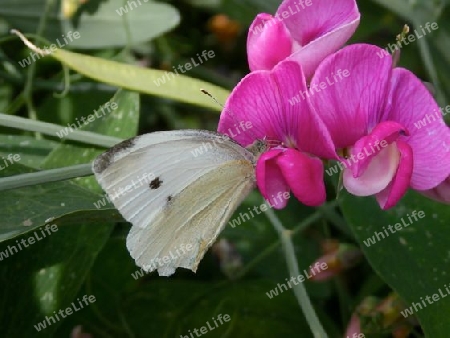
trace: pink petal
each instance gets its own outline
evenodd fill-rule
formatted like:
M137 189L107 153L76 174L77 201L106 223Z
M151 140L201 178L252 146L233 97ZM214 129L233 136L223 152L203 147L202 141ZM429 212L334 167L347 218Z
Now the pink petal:
M286 151L276 159L276 161L286 181L295 197L304 204L310 206L318 206L324 203L326 199L326 194L323 176L323 164L321 160L317 158L313 158L305 154L293 149L286 149Z
M283 199L277 198L280 193L289 192L289 187L276 161L278 157L283 154L283 150L279 149L275 149L264 153L258 159L256 167L256 178L258 187L263 197L276 209L282 209L287 205L288 199Z
M353 34L359 24L360 14L355 0L304 1L305 3L290 0L286 0L280 6L276 14L278 18L285 18L284 23L290 32L292 37L298 44L298 50L294 52L290 59L297 61L302 65L306 77L310 78L321 61L326 57L340 48Z
M355 177L351 170L347 169L344 170L343 183L346 189L352 194L358 196L369 196L378 193L387 187L394 177L396 173L399 162L399 153L395 144L391 144L379 152L377 156L373 157L367 168L361 176Z
M284 61L275 68L273 73L276 80L282 101L284 104L284 115L285 129L285 136L282 141L287 147L291 146L320 157L331 159L337 159L334 143L324 123L309 102L308 91L302 69L296 62L288 61ZM272 122L280 124L280 120Z
M293 98L301 92L307 93L306 83L301 68L297 63L290 61L282 61L271 71L256 71L246 76L234 89L227 101L224 110L221 114L218 131L228 135L244 146L251 144L257 139L263 139L279 141L288 147L298 148L306 152L312 153L318 156L329 158L336 158L334 145L323 122L311 108L307 98L291 104ZM238 125L247 125L250 121L252 127L238 134L235 130Z
M358 315L357 313L353 313L352 315L349 323L346 330L346 337L343 338L350 338L357 337L359 338L361 333L362 333L361 328L360 320ZM364 335L361 336L364 337Z
M329 55L337 51L353 34L359 23L359 17L358 19L335 30L313 41L307 45L294 52L288 59L296 61L302 65L306 78L310 79L313 75L319 64Z
M372 158L378 154L383 149L393 142L399 137L400 133L408 134L408 132L403 126L396 122L390 121L385 121L380 123L372 130L368 136L365 136L358 140L351 150L353 162L354 164L350 166L354 176L359 177L364 171L370 163Z
M450 130L445 124L443 120L442 114L436 102L428 90L416 76L407 70L401 68L397 68L393 71L392 78L392 82L390 94L388 115L383 118L387 119L397 121L408 129L410 133L410 137L404 136L400 137L411 146L414 156L414 167L411 182L411 188L419 190L427 190L433 188L449 176L450 170Z
M314 271L310 271L309 274L313 276L309 278L311 279L309 280L317 282L324 281L331 279L331 278L336 276L341 271L337 271L330 269L326 269L328 270L323 270L318 273L314 275L312 274L316 273Z
M432 189L423 191L417 191L430 198L435 200L446 204L450 204L450 175L448 178L439 184L439 185Z
M293 42L288 31L284 25L279 19L275 18L269 14L263 13L257 16L250 27L247 39L247 52L250 71L261 70L270 70L279 62L291 55Z
M292 36L302 47L317 39L346 25L359 20L360 14L355 0L338 0L316 1L312 0L299 3L297 0L285 0L280 6L277 11L276 16L282 20L291 33ZM349 35L342 43L344 43L351 36Z
M379 115L384 109L386 96L389 88L389 82L392 69L392 60L390 56L381 58L376 54L383 50L375 46L362 44L357 44L346 47L324 60L318 68L310 84L311 102L328 128L337 148L344 148L354 145L359 139L367 134L377 124Z
M406 143L400 140L395 143L400 153L400 160L397 171L393 180L388 187L379 193L376 197L382 209L386 210L396 205L398 201L402 198L408 189L410 185L413 169L413 153L411 147Z
M256 71L246 75L233 90L226 103L221 115L218 127L218 131L229 136L242 145L247 146L251 144L257 139L261 140L265 138L272 140L278 140L284 137L284 126L277 121L283 121L283 103L277 90L277 85L274 80L269 71ZM245 126L246 123L252 127L240 133L236 133L236 129L241 124Z

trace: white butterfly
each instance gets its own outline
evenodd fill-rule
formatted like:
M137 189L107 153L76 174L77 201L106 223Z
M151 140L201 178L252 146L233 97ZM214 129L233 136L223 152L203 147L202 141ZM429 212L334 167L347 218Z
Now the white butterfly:
M127 238L127 248L139 267L148 272L157 269L160 276L168 276L174 273L177 267L187 268L195 272L201 259L223 229L227 221L241 202L255 186L255 165L257 158L266 148L266 142L260 140L247 149L241 146L227 136L209 131L193 130L155 132L133 138L118 144L96 158L93 164L93 170L97 180L124 218L133 224Z

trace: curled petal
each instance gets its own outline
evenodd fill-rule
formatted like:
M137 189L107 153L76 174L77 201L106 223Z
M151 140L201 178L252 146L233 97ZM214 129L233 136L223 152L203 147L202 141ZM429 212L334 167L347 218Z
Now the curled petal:
M360 14L355 0L340 0L312 1L309 6L303 3L299 4L295 1L291 0L286 0L280 6L277 12L277 17L286 17L284 22L299 47L290 57L289 59L297 61L301 64L308 79L312 76L315 70L322 60L339 49L352 35L359 24L360 18Z
M378 193L387 187L396 174L399 163L400 154L395 144L391 144L380 152L377 156L373 157L370 163L362 175L356 178L350 169L344 169L343 182L346 189L352 194L358 196L369 196Z
M300 63L303 67L306 78L309 79L313 76L314 72L322 61L329 55L337 51L348 39L354 32L359 23L359 19L321 37L307 45L295 51L289 58L289 59Z
M393 142L399 137L400 133L405 134L409 134L407 130L399 123L392 121L385 121L380 123L373 129L369 135L363 137L357 141L351 152L356 162L351 167L354 176L359 177L365 170L373 157L377 155L383 149Z
M281 199L276 197L285 192L289 192L289 186L276 162L277 158L283 154L283 150L279 149L274 149L264 153L258 159L256 167L256 178L258 187L263 197L276 209L282 209L287 205L288 199Z
M311 157L294 149L287 149L281 156L277 157L276 161L286 181L295 197L304 204L310 206L318 206L324 203L326 199L326 194L323 176L323 164L320 159Z
M247 52L250 71L261 70L270 70L278 63L286 58L291 54L293 42L288 31L282 22L269 14L263 13L257 16L250 27L247 39Z
M286 206L287 200L282 194L291 191L298 200L308 206L317 206L323 204L326 199L325 185L323 179L323 166L322 161L317 158L313 158L305 154L293 149L273 149L261 155L257 162L256 171L256 176L258 188L265 199L276 209L280 209Z
M298 3L298 0L285 0L280 6L277 11L276 16L284 21L292 36L302 47L321 37L342 27L359 20L360 14L355 0L338 0L316 1L309 1ZM350 38L350 33L342 43L342 44Z
M355 31L359 24L360 14L355 0L339 0L313 1L312 6L307 6L303 9L295 11L300 5L295 6L295 1L289 0L283 2L276 14L280 16L283 12L295 13L286 18L285 23L292 36L299 46L289 58L300 63L307 79L310 79L319 64L329 55L335 52L345 44Z
M413 152L410 146L406 143L400 140L395 143L400 154L400 159L397 171L393 180L386 189L385 189L376 196L378 202L383 210L386 210L396 205L399 200L403 197L410 185L413 169L413 165L414 159Z

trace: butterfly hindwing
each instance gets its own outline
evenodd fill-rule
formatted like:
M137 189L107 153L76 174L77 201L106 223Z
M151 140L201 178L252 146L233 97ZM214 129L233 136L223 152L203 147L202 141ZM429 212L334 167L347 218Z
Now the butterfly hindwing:
M248 161L230 161L204 175L188 186L180 193L172 197L165 208L154 218L152 223L148 228L144 229L137 227L132 228L127 239L127 247L139 266L141 266L146 270L152 270L156 265L150 266L149 262L155 263L156 258L161 262L165 257L170 259L169 263L157 269L160 275L169 275L173 273L176 267L183 267L195 271L201 259L223 229L228 219L242 200L254 186L252 175L253 167ZM189 252L185 255L178 254L182 248L189 248Z

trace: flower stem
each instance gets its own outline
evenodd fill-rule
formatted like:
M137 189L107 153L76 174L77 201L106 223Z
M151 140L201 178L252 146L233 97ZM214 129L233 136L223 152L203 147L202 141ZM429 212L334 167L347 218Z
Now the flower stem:
M0 191L13 189L33 185L65 180L79 177L88 176L93 174L90 163L86 164L82 164L60 168L40 171L31 173L22 174L6 177L0 179Z
M34 61L28 68L25 86L23 92L23 94L28 111L28 117L33 120L37 120L37 114L36 110L34 106L32 94L33 86L33 80L35 73L36 68L36 64ZM45 30L46 23L51 9L55 2L54 0L46 0L44 8L44 12L40 18L36 34L40 37ZM37 131L35 134L36 139L42 139L42 137Z
M15 128L28 131L32 131L55 137L59 133L63 135L63 139L71 140L89 144L108 148L124 140L117 138L103 135L91 132L74 129L68 127L64 127L54 124L20 117L11 115L0 114L0 126ZM67 131L67 135L65 136L63 131ZM66 130L70 128L70 131Z
M281 240L282 239L278 239L269 246L264 249L261 253L254 258L237 274L236 278L238 279L244 276L255 267L259 263L277 249L280 244ZM298 231L303 231L313 223L322 217L321 211L317 211L307 218L294 230L292 234Z
M420 53L426 70L434 86L435 92L435 96L439 104L445 104L445 98L443 93L440 87L438 74L434 65L432 57L428 43L425 39L417 39ZM419 22L414 22L414 26L417 27L419 26Z
M273 210L269 209L266 213L268 218L279 235L281 239L282 245L286 258L288 269L291 276L299 276L300 274L292 240L292 231L284 228L281 222L275 214ZM326 338L328 337L317 316L311 302L303 283L299 283L293 286L294 293L309 325L314 337L317 338Z

